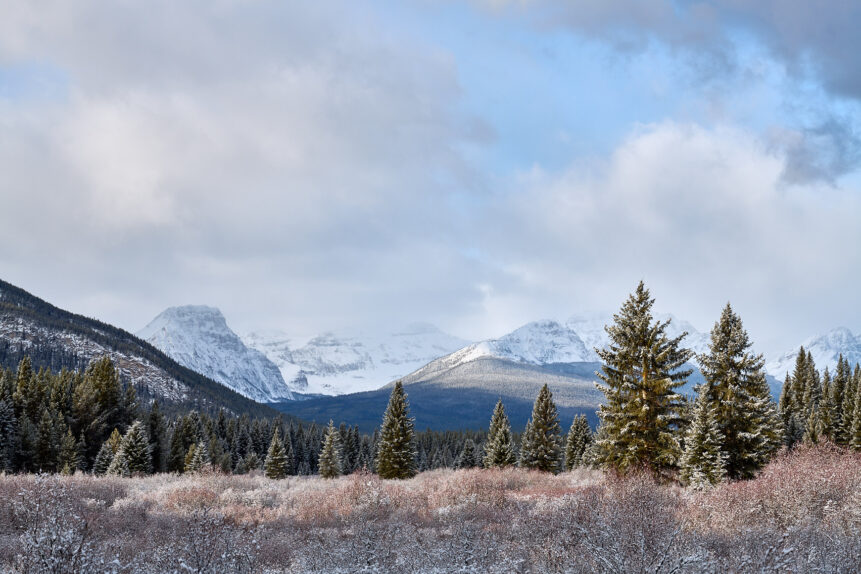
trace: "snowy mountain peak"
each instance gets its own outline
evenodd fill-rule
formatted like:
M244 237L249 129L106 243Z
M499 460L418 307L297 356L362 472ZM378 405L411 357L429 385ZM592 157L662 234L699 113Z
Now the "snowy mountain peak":
M218 308L196 305L167 308L137 334L181 364L207 376L258 402L273 402L293 399L292 393L284 381L278 368L261 352L248 348L228 326L225 318Z
M787 373L792 373L800 346L804 347L812 356L817 369L822 370L827 366L832 372L835 370L838 359L841 354L853 366L861 361L861 336L856 336L850 329L843 327L837 327L824 334L809 338L795 348L787 352L776 360L771 362L766 365L767 372L782 381Z

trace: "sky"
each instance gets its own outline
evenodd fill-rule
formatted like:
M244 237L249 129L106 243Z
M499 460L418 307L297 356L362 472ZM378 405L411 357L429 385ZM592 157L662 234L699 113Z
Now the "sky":
M0 277L64 308L137 331L168 305L205 304L220 307L236 332L275 328L297 337L340 329L387 330L426 321L472 341L501 335L531 320L614 311L642 278L650 288L658 312L671 312L707 332L727 302L733 303L759 350L775 354L839 325L861 331L861 58L861 4L852 0L813 3L806 0L595 0L294 2L259 0L120 1L6 0L0 32Z

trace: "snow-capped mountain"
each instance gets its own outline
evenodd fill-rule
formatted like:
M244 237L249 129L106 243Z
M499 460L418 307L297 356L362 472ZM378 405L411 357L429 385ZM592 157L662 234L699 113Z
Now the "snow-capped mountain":
M471 344L440 360L439 365L445 364L448 368L483 357L488 357L535 365L544 365L595 362L600 360L595 349L604 347L610 340L603 326L610 322L610 317L590 316L574 316L564 324L551 320L543 320L529 323L501 337ZM699 332L690 324L670 316L658 316L659 320L672 319L666 333L673 338L685 331L689 332L683 344L700 354L708 349L709 336Z
M277 366L258 350L248 348L230 328L221 312L216 308L204 306L183 306L167 308L136 335L159 349L184 366L203 374L247 397L259 402L275 402L293 399L292 392L285 382Z
M397 332L383 335L371 335L363 333L345 334L324 333L307 341L293 341L283 332L254 332L245 337L246 344L263 353L277 365L292 391L307 394L337 395L377 389L394 379L404 376L429 362L464 346L468 342L447 334L429 324L415 324Z
M840 354L853 366L857 363L861 363L861 336L856 336L848 328L838 327L825 334L807 339L801 344L812 356L817 369L821 371L828 367L833 374ZM799 348L797 347L765 365L767 372L779 380L783 381L787 373L792 374Z

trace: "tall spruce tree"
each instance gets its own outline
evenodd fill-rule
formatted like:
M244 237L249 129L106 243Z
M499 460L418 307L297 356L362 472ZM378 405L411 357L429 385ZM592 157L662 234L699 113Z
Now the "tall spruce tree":
M270 444L264 464L264 472L265 476L271 479L284 479L287 475L287 463L286 454L280 436L278 429L276 428L273 434L272 440Z
M319 457L318 466L320 477L328 479L335 478L341 474L341 433L335 428L332 420L330 420L326 433L323 447Z
M471 439L467 439L464 443L464 445L455 463L455 468L460 469L464 469L473 468L479 465L477 450L474 441Z
M585 415L577 415L574 418L566 438L565 461L565 468L569 471L583 464L583 457L592 440L592 433Z
M376 470L379 476L386 479L403 479L410 478L416 474L416 454L414 420L409 415L409 407L406 394L401 381L397 381L392 391L380 430L380 436L376 459Z
M139 421L135 421L129 428L123 438L119 449L126 461L126 465L129 473L133 475L144 474L148 474L152 472L152 463L151 446L146 432L143 423Z
M495 406L491 421L487 440L485 445L484 468L502 468L513 465L516 461L510 424L505 412L503 403L500 398Z
M18 443L18 430L17 420L11 398L7 399L0 399L0 472L11 471L14 467L14 465Z
M709 351L698 357L702 373L707 382L699 390L710 404L706 409L713 412L722 437L721 450L726 461L726 473L731 478L749 478L767 462L780 445L782 437L780 419L768 388L764 366L765 361L762 355L754 355L750 350L752 345L739 317L728 302L711 332ZM817 394L808 390L806 394Z
M603 364L599 377L605 383L596 385L606 396L606 403L598 409L602 432L596 437L595 459L599 464L624 472L636 468L644 468L659 474L666 474L675 467L681 454L677 431L682 422L683 398L674 390L684 384L692 371L681 367L694 355L691 351L680 347L687 332L671 339L665 332L671 320L653 322L651 311L654 301L642 281L614 317L614 324L605 327L611 341L606 348L597 350Z
M548 386L544 384L540 390L533 407L532 416L523 435L520 458L520 465L525 468L555 473L559 471L561 459L560 432L557 409Z
M708 387L700 387L700 393L695 404L692 423L687 432L685 443L685 448L680 464L681 470L680 475L681 481L695 488L701 488L721 482L726 474L727 455L724 450L725 438L721 432L718 420L718 403L709 397Z
M98 452L92 468L93 474L98 476L106 474L113 460L114 453L109 442L105 441Z
M72 434L71 429L67 429L61 439L56 468L64 475L72 475L78 467L78 453L77 444Z

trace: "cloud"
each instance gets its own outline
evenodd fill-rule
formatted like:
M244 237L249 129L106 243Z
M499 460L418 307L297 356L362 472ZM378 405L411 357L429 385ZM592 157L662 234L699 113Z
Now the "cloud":
M537 169L525 175L490 215L500 233L489 232L486 241L507 255L507 266L522 279L496 292L494 296L520 300L522 305L569 301L570 312L616 308L641 277L649 283L661 309L686 317L703 330L712 324L724 303L731 299L766 350L795 343L786 332L815 332L833 324L861 324L861 316L846 305L860 279L861 253L840 247L861 244L861 232L855 224L861 214L861 198L851 190L818 186L788 187L784 184L787 156L763 143L756 134L730 125L712 129L669 121L639 127L608 157L578 163L556 174Z

